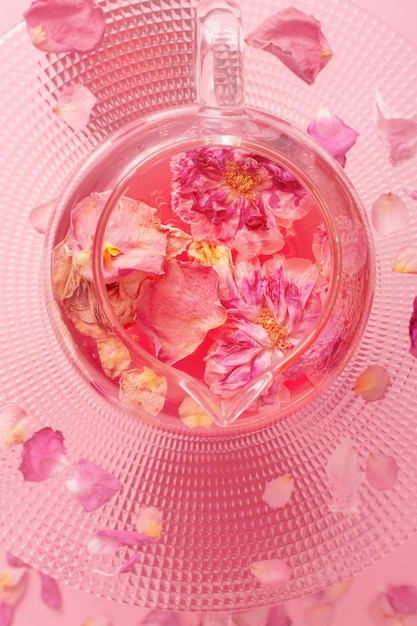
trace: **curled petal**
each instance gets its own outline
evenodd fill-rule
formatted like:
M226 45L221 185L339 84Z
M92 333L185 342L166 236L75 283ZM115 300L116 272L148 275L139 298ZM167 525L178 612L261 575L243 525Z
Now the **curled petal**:
M367 458L366 469L366 478L371 487L379 490L383 490L393 488L395 485L397 480L398 468L396 459L383 453L370 453Z
M157 541L161 539L163 523L163 519L162 512L155 507L145 507L140 510L136 519L135 526L138 531L153 538Z
M90 512L97 509L113 497L116 493L122 489L122 484L115 476L97 465L86 459L80 459L73 469L71 475L65 484L66 488L75 495L85 511Z
M273 480L266 485L262 499L272 508L280 508L286 505L290 499L294 488L294 477L290 474L286 474Z
M5 603L12 606L16 606L25 593L27 585L27 568L8 568L0 571L0 603Z
M326 470L332 496L332 502L329 507L331 511L343 513L357 513L359 502L359 488L362 481L362 476L359 465L359 455L351 440L344 438L330 457L327 463Z
M186 397L182 402L178 409L179 415L183 423L190 428L207 427L212 425L212 419L202 407L191 397Z
M356 380L352 388L354 392L361 395L365 401L370 402L381 400L383 398L390 383L390 378L388 372L383 366L373 365L366 368L359 376Z
M282 559L273 559L269 560L263 560L251 563L249 567L253 575L264 585L269 587L280 588L285 586L288 582L290 578L290 571L288 566Z
M134 410L139 412L144 411L152 416L158 415L164 406L168 386L167 381L164 377L157 374L147 367L122 372L120 379L120 383L119 396L122 403Z
M403 246L398 252L393 264L392 270L395 272L404 273L408 273L417 274L417 247L413 246Z
M5 448L12 447L16 445L24 443L28 439L29 433L29 422L26 415L26 412L17 405L13 403L5 403L0 408L0 448Z
M306 131L321 145L344 167L346 160L346 153L356 142L358 133L346 124L342 119L331 113L328 109L322 108L310 122Z
M47 427L38 431L29 439L23 445L20 468L19 469L26 481L41 482L52 476L56 475L68 466L68 461L64 444L64 437L60 431L55 431L51 428Z
M146 534L135 531L115 530L98 530L93 537L88 543L88 551L93 554L112 554L122 547L129 546L149 545L155 542L155 539Z
M317 75L329 61L332 55L328 42L321 30L321 24L312 15L308 15L292 6L282 10L269 17L254 29L249 35L247 39L248 44L267 51L278 57L290 70L309 84L313 83Z
M112 379L117 378L124 371L128 368L131 362L131 357L128 350L121 340L115 337L110 337L97 340L97 349L99 358L104 371L107 376Z
M409 584L407 585L389 585L386 591L387 599L395 612L407 615L417 612L417 586Z
M413 302L413 311L410 317L409 325L410 347L410 354L417 358L417 296Z
M402 117L388 108L378 93L376 106L377 112L377 127L380 138L383 143L388 149L391 162L393 165L397 165L408 159L412 158L417 152L417 115L413 115L408 117Z
M390 192L381 194L373 204L371 211L371 219L376 232L383 236L406 229L408 225L408 211L406 206L402 199L396 194Z
M94 6L93 0L35 0L23 16L33 45L44 52L77 52L84 53L91 52L99 47L102 41L105 29L105 19L103 10Z
M37 206L32 210L29 216L29 220L34 229L41 234L45 234L46 233L49 220L55 208L57 200L55 199Z
M43 573L39 571L38 573L40 578L41 584L41 597L44 603L51 608L57 610L61 609L62 603L62 598L59 586L56 580L48 575Z
M76 132L78 132L85 129L89 123L91 112L97 101L96 98L88 88L80 84L73 84L63 88L59 95L57 102L52 111L62 119Z

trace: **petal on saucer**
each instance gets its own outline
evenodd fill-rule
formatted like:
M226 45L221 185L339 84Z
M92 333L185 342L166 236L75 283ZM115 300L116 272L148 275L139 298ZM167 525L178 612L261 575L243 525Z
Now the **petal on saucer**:
M328 461L326 466L326 470L332 497L332 501L329 507L331 511L339 513L356 513L358 509L360 501L359 494L359 488L362 481L362 474L360 470L358 453L352 441L348 438L344 438L333 452Z
M253 575L264 585L269 587L280 588L285 586L288 582L291 576L289 567L282 559L271 559L269 560L263 560L250 563L249 567Z
M37 432L23 444L21 459L19 469L26 481L37 482L41 482L52 476L53 476L64 470L68 465L68 461L62 432L56 431L49 427L45 427Z
M89 122L92 110L96 103L97 99L88 88L81 84L72 84L63 88L59 94L57 101L53 109L53 113L59 117L64 121L76 132L84 130L87 126Z
M20 568L29 567L25 562L11 553L11 552L7 551L6 554L6 558L7 564L11 567L16 568Z
M403 187L405 192L411 199L416 200L417 200L417 187L412 187L408 185L404 185L404 187Z
M26 411L21 408L17 404L8 402L0 406L0 448L9 448L25 442L29 436L29 422L27 416Z
M57 200L53 199L34 208L30 213L29 217L29 221L35 230L41 234L45 234L48 226L49 220L55 208Z
M407 229L409 221L408 211L406 206L402 199L395 193L388 192L380 195L373 204L371 210L371 217L374 228L378 235L384 236Z
M161 511L155 507L144 507L140 509L136 519L135 526L138 531L147 535L155 539L155 541L159 541L162 535L163 521L163 516Z
M417 274L417 246L403 246L398 252L393 264L392 270L395 272L404 273L408 273Z
M343 168L346 162L346 154L351 147L355 144L359 133L346 124L342 119L335 115L329 110L325 108L321 108L311 120L307 128L307 133L311 136L335 158Z
M11 606L16 606L26 592L27 584L27 568L7 568L0 571L0 603L5 603Z
M135 531L117 530L105 530L98 530L88 543L88 551L93 554L114 554L120 547L131 546L136 547L142 545L148 545L154 543L155 539L143 533Z
M372 452L368 455L366 463L366 477L370 486L378 490L390 489L394 487L397 481L398 471L398 466L395 458L383 453Z
M354 392L362 396L365 401L370 402L382 400L390 384L390 377L387 371L383 366L373 365L366 368L357 378L352 388Z
M95 510L104 504L122 489L122 484L114 475L92 462L86 459L80 459L74 467L69 478L65 484L66 488L76 497L85 511L90 512Z
M62 605L62 598L60 588L58 583L55 579L48 575L40 571L38 571L39 576L41 584L41 597L43 602L49 607L55 610L59 610Z
M417 115L415 114L408 117L402 117L398 114L390 109L378 93L376 102L377 118L377 126L379 137L388 150L391 163L395 166L413 157L417 154Z
M290 474L286 474L271 481L266 485L262 498L266 504L267 504L272 508L280 508L286 505L290 501L294 486L294 477Z

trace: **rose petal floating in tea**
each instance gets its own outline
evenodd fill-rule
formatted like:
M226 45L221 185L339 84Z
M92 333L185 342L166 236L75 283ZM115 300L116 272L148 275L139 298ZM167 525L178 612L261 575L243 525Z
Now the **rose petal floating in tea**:
M286 505L290 501L294 486L294 477L290 474L285 474L271 481L266 486L262 498L264 502L272 508L280 508Z
M376 106L377 112L377 126L379 137L388 150L391 163L395 166L413 157L417 154L417 114L410 115L409 117L402 117L398 114L389 108L378 94Z
M373 365L366 368L357 378L352 388L354 392L362 396L365 401L369 402L378 401L383 398L390 383L390 377L387 371L383 366Z
M289 581L291 574L288 566L282 559L272 559L268 560L263 560L250 563L249 567L252 573L259 582L266 586L276 588L278 589L285 586Z
M122 547L130 546L133 547L149 545L155 542L155 539L146 534L135 531L117 530L108 530L104 529L96 532L93 538L88 541L88 551L93 554L113 554Z
M417 247L411 245L402 247L398 252L396 257L394 260L392 270L399 273L408 273L417 274Z
M26 411L14 403L6 402L0 406L0 448L7 448L24 443L29 438L29 421L27 417Z
M50 576L39 571L38 574L40 579L41 585L41 597L44 603L49 607L55 610L59 610L62 606L62 598L60 590L58 583L55 579Z
M386 592L386 596L390 604L395 611L404 615L410 615L417 612L417 588L414 584L392 585L393 584L387 586Z
M94 511L112 498L116 493L122 489L122 484L115 476L94 463L86 459L80 459L72 470L70 475L65 484L66 488L76 497L86 512Z
M394 487L397 480L398 470L398 466L395 458L383 453L373 452L368 455L366 463L366 477L370 486L378 490L390 489Z
M87 53L96 50L101 44L105 30L105 18L103 10L95 6L92 0L35 0L27 11L23 14L33 46L45 52L74 52Z
M267 18L252 31L246 39L248 44L271 53L277 57L293 72L309 84L313 83L316 77L333 56L328 42L321 29L321 23L313 17L294 7L288 7Z
M211 417L206 412L192 397L186 397L179 406L178 412L183 424L189 428L210 427L213 423Z
M21 599L25 593L27 588L27 568L7 568L0 571L0 604L4 603L11 606L15 606Z
M353 442L347 438L343 438L328 460L326 467L326 471L332 497L332 501L329 506L330 510L336 513L357 513L360 503L359 490L362 480L362 474L359 464L359 456Z
M57 200L55 199L37 206L32 210L29 216L29 220L34 229L41 234L45 234L48 226L49 220L55 208Z
M135 526L138 531L152 537L157 541L161 540L163 524L163 516L161 511L155 507L144 507L140 509L135 522Z
M165 378L157 374L147 367L122 372L120 379L120 384L119 397L122 403L128 407L140 413L145 412L152 416L157 416L164 406L167 390L167 382Z
M112 379L119 377L129 366L131 362L131 357L128 350L121 340L116 337L109 337L97 340L97 349L99 358L105 374Z
M21 459L19 469L26 481L41 482L52 476L56 475L68 467L68 462L64 442L64 438L62 432L56 431L49 427L45 427L37 432L23 444Z
M59 94L57 101L53 109L53 113L63 120L76 132L82 131L86 128L89 122L92 110L96 103L97 99L88 88L81 84L71 84L63 88Z
M371 217L374 228L378 235L384 236L407 229L409 221L409 217L407 208L401 197L394 193L388 192L380 195L373 204L371 210Z
M340 118L331 113L327 108L321 108L310 122L307 128L307 132L338 161L343 168L346 163L346 154L354 145L359 134L349 126Z

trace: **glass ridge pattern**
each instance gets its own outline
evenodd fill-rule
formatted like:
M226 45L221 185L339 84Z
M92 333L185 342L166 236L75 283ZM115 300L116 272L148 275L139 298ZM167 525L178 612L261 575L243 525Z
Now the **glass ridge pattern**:
M74 166L102 139L144 113L190 101L193 96L192 6L188 3L107 1L98 3L108 12L108 29L102 49L90 57L44 55L31 48L22 23L3 37L0 44L1 142L0 168L2 199L3 298L0 331L1 353L1 400L12 400L27 410L33 431L45 426L62 429L71 463L84 456L118 476L125 489L104 507L87 516L64 488L59 475L40 485L24 483L18 470L19 450L1 452L0 528L5 546L30 564L77 588L120 602L164 609L198 611L243 610L312 592L368 566L417 530L417 452L415 443L415 386L417 363L408 353L408 320L416 283L412 276L399 277L391 272L392 259L399 248L417 237L416 217L411 215L409 232L376 241L378 271L373 310L359 350L342 377L323 396L282 423L249 434L216 439L171 434L127 418L81 381L61 351L44 309L39 281L44 239L27 223L31 208L55 196ZM417 99L417 55L413 47L373 17L342 0L302 0L296 5L320 19L335 55L311 89L260 50L247 50L246 77L249 105L277 113L303 129L323 102L362 134L348 157L347 172L368 210L384 184L393 191L401 189L402 180L413 180L415 160L394 171L372 125L375 90L390 84L388 96L395 93L394 107L408 113ZM400 466L399 481L395 490L379 493L363 487L361 512L355 517L330 513L325 464L342 436L352 438L363 456L374 448L393 452ZM84 544L97 528L131 527L140 506L158 506L165 516L162 542L143 550L143 559L132 573L108 579L92 572L93 567L114 571L119 561L93 561ZM75 79L84 82L100 99L87 131L76 135L50 113L57 90ZM370 362L386 366L393 381L384 403L366 404L350 390L354 379ZM284 559L293 571L289 585L279 593L261 587L247 568L251 561L277 557ZM297 485L290 503L283 510L271 511L260 499L266 482L284 472L292 472ZM277 9L272 0L254 3L242 0L244 27L249 28Z

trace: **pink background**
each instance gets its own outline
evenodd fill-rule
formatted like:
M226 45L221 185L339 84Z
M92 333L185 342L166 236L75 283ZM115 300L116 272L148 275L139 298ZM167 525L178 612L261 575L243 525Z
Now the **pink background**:
M111 620L112 626L137 626L146 611L93 597L78 591L61 586L63 598L63 608L58 612L47 607L40 601L40 585L35 571L30 573L29 590L16 612L14 626L77 626L81 626L90 617L101 615L106 616ZM332 626L351 626L356 623L362 626L372 626L373 622L369 615L369 605L377 593L388 583L412 583L417 585L417 536L408 541L390 555L356 577L350 590L336 606ZM417 0L356 0L356 4L378 16L415 44L417 53ZM0 0L0 35L19 21L23 12L30 4L30 0ZM5 559L0 548L0 570L5 566ZM309 626L301 620L296 620L293 626ZM366 42L364 42L364 63L366 63Z

